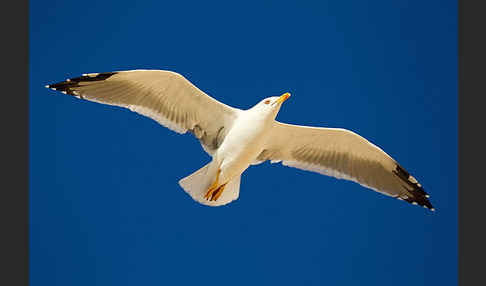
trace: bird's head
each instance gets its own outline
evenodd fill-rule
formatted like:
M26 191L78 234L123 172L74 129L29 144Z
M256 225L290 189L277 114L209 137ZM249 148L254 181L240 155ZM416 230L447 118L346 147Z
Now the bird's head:
M287 92L280 96L275 96L266 98L261 101L253 107L252 106L252 110L253 110L266 115L267 116L271 116L275 118L283 102L289 98L291 94Z

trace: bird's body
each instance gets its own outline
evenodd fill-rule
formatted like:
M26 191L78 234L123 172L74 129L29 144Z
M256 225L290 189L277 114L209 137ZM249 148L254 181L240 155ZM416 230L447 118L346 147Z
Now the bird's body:
M353 181L386 195L407 201L434 210L422 186L392 158L382 150L362 137L346 129L309 127L281 123L275 120L282 104L291 95L287 93L279 97L268 97L246 111L228 106L210 97L193 85L181 75L170 71L154 70L133 70L116 72L88 74L51 85L46 87L81 98L101 103L124 107L149 117L172 130L182 134L189 130L198 139L206 152L212 156L212 161L197 171L179 181L182 188L195 200L205 205L218 206L226 204L238 198L240 186L240 175L251 165L265 161L280 162L285 165Z
M224 181L240 175L245 170L255 161L258 155L262 152L269 129L273 127L273 118L262 116L250 108L249 110L241 111L232 128L227 135L221 146L218 149L214 157L217 163L221 165L221 175Z

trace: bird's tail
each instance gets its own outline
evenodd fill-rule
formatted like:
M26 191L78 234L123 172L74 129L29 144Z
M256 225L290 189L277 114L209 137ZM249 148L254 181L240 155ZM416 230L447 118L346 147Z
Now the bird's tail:
M202 204L210 206L219 206L227 204L239 197L240 180L241 176L236 177L229 181L221 195L217 201L209 201L204 197L208 189L215 179L217 172L217 168L216 164L209 163L195 172L179 181L179 185L196 201Z

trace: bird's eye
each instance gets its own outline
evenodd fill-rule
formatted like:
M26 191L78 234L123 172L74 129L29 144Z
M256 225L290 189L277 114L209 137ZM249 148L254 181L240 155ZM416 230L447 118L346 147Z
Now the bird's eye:
M265 104L269 104L270 102L270 100L265 100L264 102Z

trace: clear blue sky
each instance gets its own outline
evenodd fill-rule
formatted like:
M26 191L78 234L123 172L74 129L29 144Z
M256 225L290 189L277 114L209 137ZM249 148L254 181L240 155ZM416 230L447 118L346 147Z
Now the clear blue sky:
M317 4L300 1L244 1L239 3L196 1L30 1L30 191L30 269L32 285L354 285L457 285L457 1L321 1ZM270 163L250 167L243 175L239 200L223 207L211 208L197 204L176 183L209 161L209 157L191 135L179 135L159 126L156 122L127 110L79 100L45 89L44 85L91 72L105 72L138 68L172 70L180 73L213 97L235 107L248 108L263 98L289 92L293 95L283 106L277 119L289 123L350 129L365 137L386 151L419 180L431 197L436 213L379 194L353 183Z

